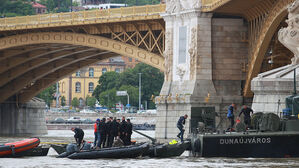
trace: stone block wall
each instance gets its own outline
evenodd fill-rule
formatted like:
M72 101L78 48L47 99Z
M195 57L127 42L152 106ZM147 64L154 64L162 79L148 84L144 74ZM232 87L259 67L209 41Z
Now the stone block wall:
M248 44L246 39L246 35L248 30L247 26L241 18L212 18L212 49L213 81L217 94L217 96L221 97L220 111L222 117L226 118L225 114L229 105L234 102L237 106L237 113L240 111L241 107L244 102L242 94L242 81L244 81L246 77L246 73L243 69L248 61ZM225 126L228 125L225 118Z
M23 104L16 104L15 101L8 101L4 103L0 104L0 135L26 136L36 136L40 135L47 134L47 130L44 111L45 107L45 103L39 99L33 98L30 102Z

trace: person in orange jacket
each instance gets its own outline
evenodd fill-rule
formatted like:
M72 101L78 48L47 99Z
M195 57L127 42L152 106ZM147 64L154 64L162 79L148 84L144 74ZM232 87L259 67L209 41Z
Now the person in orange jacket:
M99 127L100 118L99 120L98 118L94 124L94 133L95 137L94 144L94 148L99 147L100 143L100 134L98 126Z

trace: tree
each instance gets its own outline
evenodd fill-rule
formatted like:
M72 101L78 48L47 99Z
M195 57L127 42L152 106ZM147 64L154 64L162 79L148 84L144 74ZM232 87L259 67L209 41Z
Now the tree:
M99 97L99 101L101 105L108 106L108 108L110 108L114 107L114 106L117 101L116 92L116 88L115 88L108 90L100 93Z
M77 97L76 97L74 98L73 98L71 103L73 107L76 107L76 109L79 105L79 101Z
M87 106L92 107L94 107L96 103L96 98L94 97L87 96L86 98L86 102Z
M119 91L127 91L130 100L129 101L130 105L134 106L138 106L138 97L139 92L138 87L131 86L127 85L122 85L119 89ZM119 96L118 100L120 100L124 105L128 104L127 100L127 96Z
M120 84L118 85L130 85L134 86L138 88L139 86L139 77L138 73L142 73L141 78L141 89L142 95L141 99L143 104L145 100L146 101L148 102L148 108L155 108L155 104L151 101L151 96L154 95L156 96L159 95L161 89L164 81L164 74L157 69L148 65L143 63L140 63L135 66L135 68L126 70L125 72L121 73L120 80Z
M64 12L69 12L71 7L71 5L76 6L77 4L78 3L74 3L72 4L71 0L41 0L40 3L46 6L49 12L55 13Z
M65 96L62 96L61 99L61 106L65 106L66 104L66 100Z
M31 4L31 1L29 0L21 0L13 1L5 0L1 0L0 3L1 3L0 8L0 13L2 16L9 17L20 16L31 15L35 14L35 12Z
M142 73L142 103L147 100L149 108L155 108L155 104L151 100L151 95L159 95L162 85L164 81L164 74L157 69L143 63L139 63L132 69L128 69L121 73L112 72L108 72L101 76L99 80L99 84L94 91L93 94L99 101L103 105L108 105L110 107L118 101L127 104L126 96L116 97L116 91L122 91L126 90L129 94L130 98L130 103L134 106L138 106L138 102L139 92L138 90L139 86L139 77L138 73Z
M44 100L48 106L49 108L52 102L55 98L54 99L54 94L56 91L56 87L57 86L53 85L49 87L44 90L37 95L36 97L40 98Z
M100 84L98 85L97 85L93 93L93 96L99 100L100 93L114 88L118 88L119 84L119 73L118 73L114 71L110 71L105 73L100 77L98 83Z

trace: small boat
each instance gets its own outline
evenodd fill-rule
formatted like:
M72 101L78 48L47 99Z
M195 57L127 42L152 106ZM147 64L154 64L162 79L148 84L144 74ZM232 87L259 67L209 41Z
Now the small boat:
M50 147L48 146L39 146L34 148L33 148L29 150L24 153L24 156L47 156L48 152Z
M160 158L165 158L179 156L190 146L190 142L183 142L185 143L169 144L155 144L151 146L150 146L149 150L142 155L143 156L155 157Z
M27 139L20 141L12 143L7 143L3 145L0 145L0 157L16 157L23 156L27 153L26 152L38 146L40 142L39 138L30 138L32 139Z
M50 145L59 155L65 152L66 152L66 150L67 144L52 144Z
M107 158L117 158L115 159L122 158L135 158L142 155L145 152L149 149L149 147L148 143L142 143L140 144L127 146L119 147L104 148L99 150L91 150L74 153L68 156L68 158L73 159L88 159Z

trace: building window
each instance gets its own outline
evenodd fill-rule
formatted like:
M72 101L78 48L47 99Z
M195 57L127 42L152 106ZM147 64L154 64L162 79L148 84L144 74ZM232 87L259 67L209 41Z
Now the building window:
M81 83L80 82L76 82L76 86L75 84L76 88L75 89L76 93L82 92L81 91Z
M79 98L79 107L83 107L84 105L84 100L81 98Z
M62 93L65 93L65 84L66 83L62 82L62 86L61 87Z
M115 72L120 73L120 68L115 68Z
M102 68L102 74L103 74L108 71L107 70L106 68Z
M89 85L89 92L91 92L91 94L94 90L94 83L90 82Z
M80 77L80 70L76 72L76 77Z
M187 27L185 26L181 27L179 29L179 54L178 61L179 65L181 63L186 63L186 51L187 45L186 47L187 41Z
M94 77L94 68L89 68L89 77Z
M132 62L132 58L129 58L129 62Z

